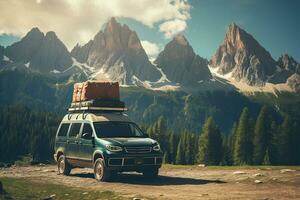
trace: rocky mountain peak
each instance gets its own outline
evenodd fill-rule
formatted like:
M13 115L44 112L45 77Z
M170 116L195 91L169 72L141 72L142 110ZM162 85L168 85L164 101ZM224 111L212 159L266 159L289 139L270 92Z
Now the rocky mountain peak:
M47 38L55 40L59 40L55 32L54 31L50 31L46 33L45 38Z
M132 78L135 77L142 81L144 80L155 81L159 80L161 74L150 62L146 53L142 46L140 41L135 31L131 30L127 25L122 25L117 22L115 18L111 18L104 26L104 28L97 33L93 39L81 47L79 46L74 47L71 53L78 61L85 62L92 67L99 71L94 78L96 79L100 79L109 77L110 80L118 81L122 84L132 84Z
M163 51L159 54L157 58L154 62L165 74L169 80L176 83L180 83L184 85L193 85L197 84L202 81L208 80L212 77L208 68L208 61L198 55L197 56L187 40L184 36L180 34L175 36L165 47Z
M250 85L263 85L267 81L268 77L274 73L276 69L276 64L269 52L264 49L253 36L242 29L238 26L232 22L229 26L227 31L223 42L217 50L215 54L212 58L210 62L211 67L218 68L218 73L222 74L226 74L231 72L234 79L238 81L243 81Z
M47 32L45 36L38 28L33 28L18 42L15 43L5 49L5 53L12 61L25 64L32 70L37 71L44 73L50 73L53 69L60 70L64 70L72 65L72 60L67 48L66 47L53 31Z
M57 36L55 32L51 31L48 31L42 41L40 46L38 50L33 57L30 62L30 67L37 70L38 71L45 72L47 73L53 70L57 70L62 71L68 68L72 65L72 61L71 56L68 50L64 44Z
M175 35L175 36L172 41L173 42L177 43L179 45L185 46L189 45L188 41L187 40L183 34L179 34Z
M28 33L27 33L23 39L29 38L32 37L32 38L40 36L44 36L44 33L40 31L41 30L37 27L32 28Z
M44 34L36 27L30 30L21 40L7 47L6 46L5 52L8 57L12 60L16 62L22 62L26 63L29 62L32 57L39 48L44 38Z
M126 24L122 25L116 21L117 20L113 17L107 22L103 31L102 30L96 35L95 40L104 36L105 40L105 47L112 50L125 49L129 48L130 49L142 49L142 46L138 37L135 31L132 31Z
M295 72L297 68L300 65L296 62L298 61L295 61L293 57L288 55L289 54L284 54L280 56L277 62L278 66L279 66L283 69L290 71Z

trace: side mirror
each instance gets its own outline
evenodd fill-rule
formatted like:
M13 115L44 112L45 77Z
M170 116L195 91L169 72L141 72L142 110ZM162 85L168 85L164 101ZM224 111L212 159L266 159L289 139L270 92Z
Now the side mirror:
M82 138L87 139L92 139L92 135L89 133L83 133L82 136Z

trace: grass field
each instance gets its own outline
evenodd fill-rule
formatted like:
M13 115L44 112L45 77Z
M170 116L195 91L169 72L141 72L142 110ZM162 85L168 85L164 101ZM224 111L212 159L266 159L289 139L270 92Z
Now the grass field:
M4 191L0 195L0 199L16 199L20 200L37 199L65 199L63 200L69 199L76 200L103 199L107 199L122 200L126 198L121 197L110 191L96 191L86 190L79 188L73 188L61 185L51 183L47 183L35 182L27 178L9 178L0 178L0 180L2 183Z

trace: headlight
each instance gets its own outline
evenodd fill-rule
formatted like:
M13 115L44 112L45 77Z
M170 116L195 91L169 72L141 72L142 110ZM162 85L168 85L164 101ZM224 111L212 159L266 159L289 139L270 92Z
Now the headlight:
M119 152L123 150L122 147L118 146L108 145L106 145L107 150L111 151L112 152Z
M160 146L157 142L157 144L154 145L156 146L153 146L153 150L156 151L160 151Z

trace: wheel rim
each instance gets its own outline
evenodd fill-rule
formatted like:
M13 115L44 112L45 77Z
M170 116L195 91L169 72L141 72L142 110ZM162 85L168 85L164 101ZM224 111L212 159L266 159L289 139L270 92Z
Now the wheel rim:
M103 175L103 168L101 164L101 163L98 162L95 167L95 176L97 180L101 180L101 179Z
M65 166L65 162L62 158L59 163L58 169L60 174L62 174L64 172Z

